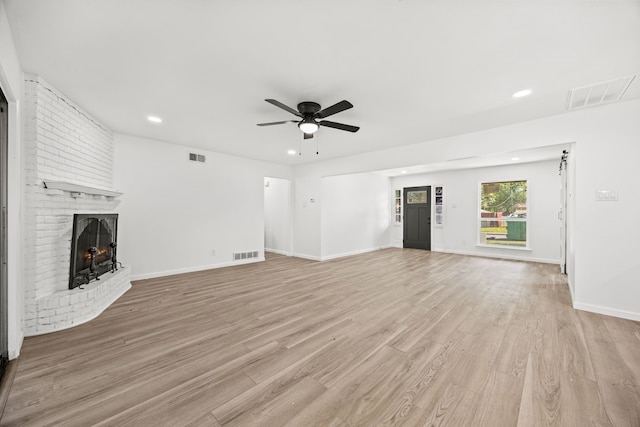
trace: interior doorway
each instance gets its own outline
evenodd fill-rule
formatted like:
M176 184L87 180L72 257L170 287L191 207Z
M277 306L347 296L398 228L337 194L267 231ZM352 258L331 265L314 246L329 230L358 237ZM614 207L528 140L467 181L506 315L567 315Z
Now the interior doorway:
M411 248L431 250L431 186L423 186L421 187L408 187L403 189L404 214L403 217L404 226L403 231L403 248Z
M8 184L7 185L8 174L8 103L4 93L0 89L0 379L3 374L8 361L8 298L7 265L8 248L7 241L7 202Z
M292 213L292 208L291 181L286 179L267 177L264 178L264 251L281 254L289 256L292 255L292 240L293 234Z

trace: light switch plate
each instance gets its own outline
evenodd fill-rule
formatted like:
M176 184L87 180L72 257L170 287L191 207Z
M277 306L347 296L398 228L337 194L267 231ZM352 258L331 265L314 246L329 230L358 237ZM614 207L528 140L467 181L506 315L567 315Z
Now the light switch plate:
M618 199L618 191L616 190L596 190L596 201L617 201Z

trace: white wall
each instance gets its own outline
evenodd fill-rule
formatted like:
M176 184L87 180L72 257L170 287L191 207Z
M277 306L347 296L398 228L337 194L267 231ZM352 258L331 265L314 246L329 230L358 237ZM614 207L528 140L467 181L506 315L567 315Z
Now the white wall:
M24 336L22 329L22 316L24 301L21 255L22 251L22 238L24 228L22 224L22 160L21 127L22 73L6 14L4 3L0 1L0 87L7 98L9 104L8 171L8 208L7 221L8 257L7 261L8 287L8 342L9 358L14 359L18 357Z
M291 255L293 220L292 222L291 201L291 181L289 180L270 177L264 177L264 199L265 205L264 212L265 234L265 250L286 255Z
M436 228L432 217L432 239L441 238L441 246L432 249L454 253L520 259L543 262L558 263L560 252L558 212L560 208L558 167L561 154L561 149L558 153L558 160L505 166L439 172L395 177L391 181L392 190L406 187L428 185L435 186L444 186L444 225L440 228ZM527 204L528 212L527 229L529 250L509 249L477 246L477 225L479 192L479 183L484 182L511 181L528 179ZM394 242L402 241L402 227L395 227Z
M237 252L260 251L255 261L264 259L264 176L291 178L291 167L262 162L129 136L115 134L115 188L124 193L120 207L118 256L129 263L133 272L132 278L137 279L211 268L232 264L232 254ZM188 161L188 152L206 155L206 163Z
M640 176L638 164L640 157L640 99L583 112L581 122L577 125L577 149L575 155L576 181L576 226L574 237L576 262L575 291L575 307L587 310L640 320L640 261L637 244L640 240L640 228L637 223L640 210L640 192L637 187ZM595 192L602 189L617 190L619 201L596 201Z
M304 197L317 192L323 176L372 171L439 162L473 156L507 152L544 146L575 142L575 193L573 198L575 219L570 234L569 256L575 258L575 292L574 307L640 320L640 262L635 245L640 239L640 227L634 226L640 206L637 188L638 175L637 160L640 156L640 100L632 100L563 114L532 121L441 139L296 167L296 177L301 176L301 180L296 179L296 207L300 206ZM314 242L308 250L320 252L320 227L317 212L296 208L296 242ZM595 202L596 189L616 189L620 196L617 202ZM310 224L306 228L299 224Z
M294 196L294 256L315 260L321 260L321 209L320 205L321 185L321 176L312 174L308 175L300 174L297 167L295 171Z
M390 234L391 208L389 202L389 178L377 174L369 173L326 177L322 179L321 202L321 258L326 259L355 254L390 246Z

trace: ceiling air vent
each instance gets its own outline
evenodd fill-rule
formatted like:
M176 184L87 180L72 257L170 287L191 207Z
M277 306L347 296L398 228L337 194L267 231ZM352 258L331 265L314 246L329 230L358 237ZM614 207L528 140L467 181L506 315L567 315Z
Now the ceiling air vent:
M193 153L189 153L189 160L191 161L195 161L204 163L206 159L204 155Z
M615 102L620 100L636 77L636 75L626 77L612 80L595 84L572 89L569 92L567 108L569 111L582 108L600 105L607 103Z

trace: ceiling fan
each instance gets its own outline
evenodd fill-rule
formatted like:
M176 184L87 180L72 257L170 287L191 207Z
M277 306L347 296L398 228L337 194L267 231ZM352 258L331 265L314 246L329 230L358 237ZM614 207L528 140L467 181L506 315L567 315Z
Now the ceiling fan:
M344 100L324 109L318 103L305 101L298 104L296 110L274 99L265 99L265 101L291 113L302 119L300 120L289 120L274 122L262 123L256 124L259 126L266 126L277 125L287 123L297 123L299 128L304 134L304 139L308 139L313 138L313 134L319 129L319 126L323 126L351 132L357 132L360 128L358 127L326 120L319 120L353 107L350 102Z

